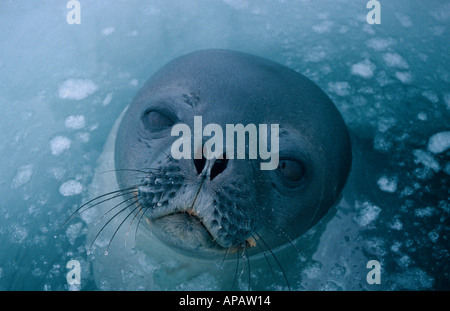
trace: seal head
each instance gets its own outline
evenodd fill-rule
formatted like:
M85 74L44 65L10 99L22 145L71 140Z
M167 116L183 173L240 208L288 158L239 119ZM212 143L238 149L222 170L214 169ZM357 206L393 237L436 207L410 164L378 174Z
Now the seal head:
M186 254L202 258L221 256L228 251L243 250L250 253L260 252L261 248L255 246L261 243L273 249L301 235L318 221L338 199L347 179L351 165L351 146L348 131L340 114L332 102L320 88L304 76L286 67L266 59L243 53L226 50L208 50L191 53L173 60L151 77L134 98L120 124L115 147L115 165L118 184L123 189L130 189L130 200L135 199L139 212L146 221L155 236L167 245ZM260 170L261 159L232 159L227 155L211 159L195 156L200 150L193 149L191 159L175 159L171 154L171 148L177 137L171 136L171 130L175 124L185 124L194 129L194 116L201 116L203 124L219 124L224 130L228 124L279 124L279 162L276 170Z

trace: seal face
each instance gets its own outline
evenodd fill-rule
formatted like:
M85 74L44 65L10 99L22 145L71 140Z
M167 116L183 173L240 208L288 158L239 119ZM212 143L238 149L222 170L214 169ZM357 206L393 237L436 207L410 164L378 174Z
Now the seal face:
M256 56L227 50L207 50L192 53L173 60L152 76L136 96L122 119L116 139L115 152L116 178L121 189L129 189L128 200L136 202L136 208L146 220L154 235L164 243L186 254L203 258L237 250L253 253L261 251L257 244L272 248L285 244L303 233L316 223L337 200L348 176L351 164L351 147L348 132L342 118L332 102L320 88L304 76L284 66ZM194 157L200 150L193 150L191 159L175 159L171 155L171 147L176 138L171 135L172 126L182 123L194 128L194 116L202 116L203 124L217 124L224 128L229 124L279 124L279 164L276 170L260 170L260 160L244 159L231 159L226 155L213 159Z

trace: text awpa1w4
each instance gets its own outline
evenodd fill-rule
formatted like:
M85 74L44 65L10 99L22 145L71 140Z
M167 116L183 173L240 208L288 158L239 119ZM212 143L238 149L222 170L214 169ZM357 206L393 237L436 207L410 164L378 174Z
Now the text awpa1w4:
M256 125L251 123L244 126L243 124L226 124L225 132L219 124L211 123L203 127L201 116L194 116L194 127L193 132L187 124L182 123L176 124L172 127L171 136L180 137L174 141L171 147L171 154L174 159L191 159L192 155L191 151L195 149L194 159L222 159L224 155L224 144L226 159L246 159L246 148L248 145L248 159L258 159L263 160L260 164L260 170L274 170L278 167L279 161L279 124L270 124L270 142L268 142L268 124L262 124ZM203 137L211 137L203 143Z

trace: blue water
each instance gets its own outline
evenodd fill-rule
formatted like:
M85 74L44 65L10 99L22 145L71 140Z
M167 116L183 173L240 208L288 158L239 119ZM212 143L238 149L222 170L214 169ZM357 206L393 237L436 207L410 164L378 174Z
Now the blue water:
M349 184L345 194L352 199L340 203L307 237L314 245L309 248L302 239L296 241L298 248L304 247L304 258L293 251L280 256L293 289L370 289L396 290L450 289L449 277L450 85L450 0L425 1L415 0L381 1L381 25L368 25L366 1L337 0L327 1L171 0L81 1L81 25L68 25L66 1L38 1L0 0L0 290L72 290L109 289L94 275L92 261L86 252L87 226L82 218L76 218L59 233L58 230L67 218L85 199L107 137L117 117L152 73L174 57L204 48L224 48L242 51L266 57L300 72L318 84L334 101L354 135L360 161L352 174L358 182ZM286 289L283 278L263 277L264 272L254 270L256 289ZM82 283L72 287L66 280L66 262L74 258L82 264ZM382 268L380 285L367 285L365 264L371 259L378 260ZM204 289L201 284L211 284L210 289L222 289L213 281L214 275L205 275L183 288ZM238 281L238 288L247 289L246 271ZM125 282L127 276L115 279L113 283Z

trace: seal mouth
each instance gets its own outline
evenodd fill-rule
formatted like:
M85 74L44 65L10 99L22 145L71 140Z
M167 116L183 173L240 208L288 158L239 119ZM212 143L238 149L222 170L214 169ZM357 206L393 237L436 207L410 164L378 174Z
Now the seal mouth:
M227 249L216 242L214 237L200 216L192 210L186 210L184 211L178 211L164 215L159 216L155 218L147 218L147 222L153 230L152 231L158 238L162 240L168 245L182 251L187 252L209 251L222 252Z
M207 228L198 214L191 210L185 211L179 211L167 214L150 220L151 223L160 222L165 222L169 223L177 229L180 230L180 233L188 233L192 234L193 232L200 231L205 235L211 240L214 241L214 239L212 235Z
M197 254L201 253L207 257L209 255L228 253L233 253L244 247L251 248L256 245L254 238L248 238L236 245L232 246L222 246L216 239L213 232L208 229L208 225L204 221L201 216L191 209L187 210L176 211L163 215L159 215L154 218L147 218L147 222L155 235L167 245L178 250L188 254Z

